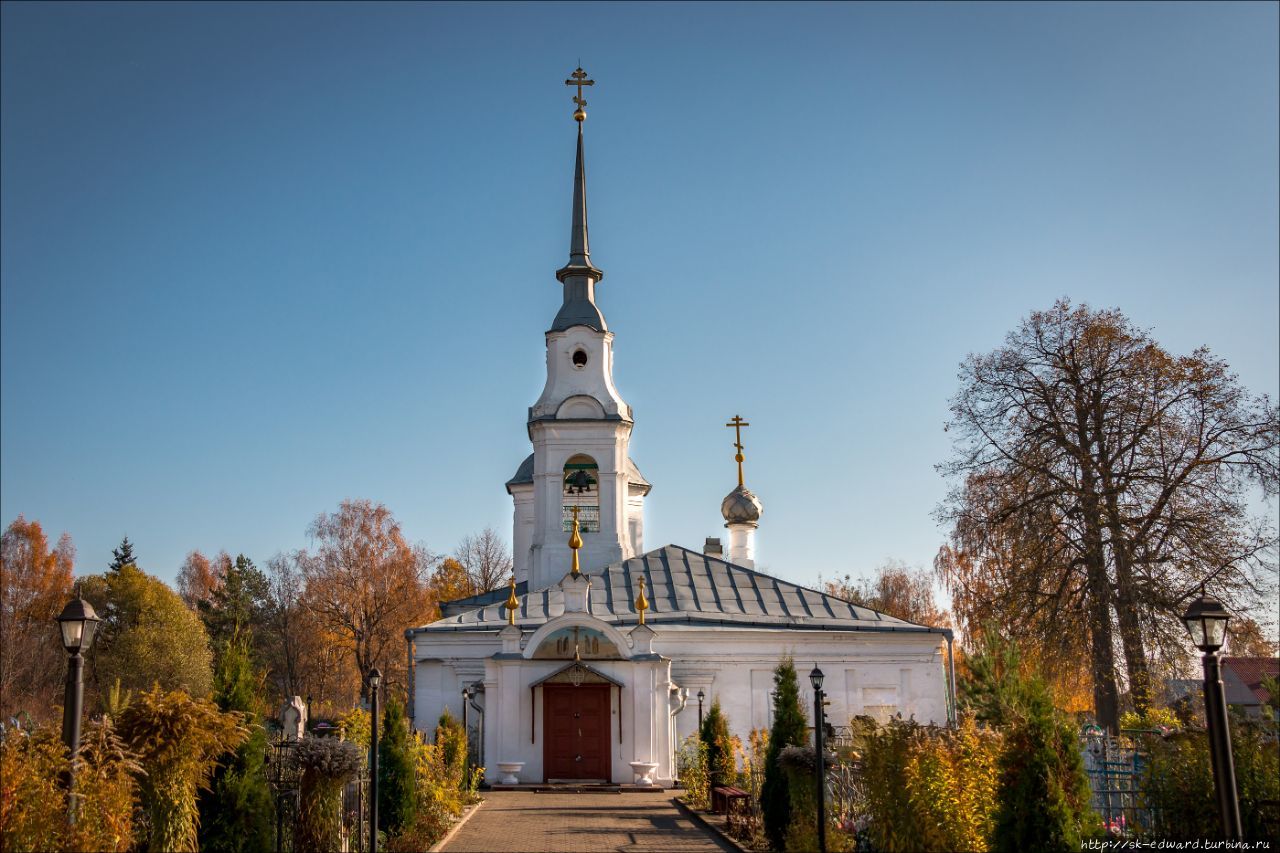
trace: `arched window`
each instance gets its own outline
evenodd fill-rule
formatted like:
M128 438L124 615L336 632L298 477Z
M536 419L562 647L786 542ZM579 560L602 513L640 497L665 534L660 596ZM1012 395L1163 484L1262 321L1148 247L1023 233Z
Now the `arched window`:
M532 657L536 659L549 659L572 660L577 656L584 660L617 660L623 658L617 646L600 631L586 627L574 626L560 629L549 634L536 649Z
M571 456L564 466L562 502L562 525L565 532L572 530L573 506L579 507L578 521L582 532L599 532L599 476L597 463L590 457L582 454Z

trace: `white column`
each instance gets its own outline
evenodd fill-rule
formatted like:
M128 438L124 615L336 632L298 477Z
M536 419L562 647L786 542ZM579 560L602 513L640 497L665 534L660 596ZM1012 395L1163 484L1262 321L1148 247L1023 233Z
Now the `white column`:
M754 568L754 538L757 525L749 523L725 524L729 532L729 549L727 557L728 562L748 568Z

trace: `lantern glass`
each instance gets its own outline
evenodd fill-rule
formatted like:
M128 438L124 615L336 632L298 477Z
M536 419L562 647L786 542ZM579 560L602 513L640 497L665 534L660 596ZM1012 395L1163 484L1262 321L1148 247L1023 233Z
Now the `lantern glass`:
M1219 648L1224 644L1226 637L1226 628L1228 620L1224 618L1220 618L1208 617L1203 620L1205 637L1206 641L1205 645Z
M821 690L824 679L824 674L816 665L809 675L814 691Z
M79 651L83 634L84 622L80 620L68 620L60 622L64 646L68 651L74 653Z
M369 671L368 680L371 690L375 691L379 688L381 680L381 672L375 668Z
M1205 626L1203 620L1195 618L1185 620L1186 626L1190 634L1193 644L1197 647L1201 647L1205 645Z

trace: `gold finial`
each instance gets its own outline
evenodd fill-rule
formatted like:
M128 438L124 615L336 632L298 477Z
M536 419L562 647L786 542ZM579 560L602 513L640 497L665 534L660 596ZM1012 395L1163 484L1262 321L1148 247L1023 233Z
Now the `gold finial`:
M643 575L638 578L639 592L637 599L635 603L635 607L639 615L639 624L645 624L645 612L650 606L645 596L644 590L645 588L645 579Z
M508 612L508 625L515 625L516 612L519 607L519 602L516 596L516 582L513 574L510 580L510 593L505 605Z
M581 575L580 568L578 551L583 545L579 530L579 507L575 504L571 509L573 516L573 523L572 532L568 544L572 551L572 565L571 574L575 579Z
M572 99L577 106L577 108L573 115L574 119L580 123L585 120L586 114L584 109L587 102L582 96L584 86L593 86L595 81L587 78L587 73L579 67L569 76L573 79L565 80L566 86L577 86L577 95Z
M735 447L737 452L734 457L738 467L738 484L740 488L744 485L743 468L744 456L742 452L743 448L740 429L751 425L742 419L739 415L735 415L725 427L735 428Z

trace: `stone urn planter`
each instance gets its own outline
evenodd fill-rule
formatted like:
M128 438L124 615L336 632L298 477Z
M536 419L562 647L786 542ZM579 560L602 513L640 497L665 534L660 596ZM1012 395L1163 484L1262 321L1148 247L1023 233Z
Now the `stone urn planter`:
M518 774L522 771L525 762L498 762L497 766L501 775L499 780L499 784L506 785L515 785L519 784Z
M652 774L659 764L652 762L640 762L630 762L630 765L637 778L635 784L639 786L655 786L656 784L652 778Z

